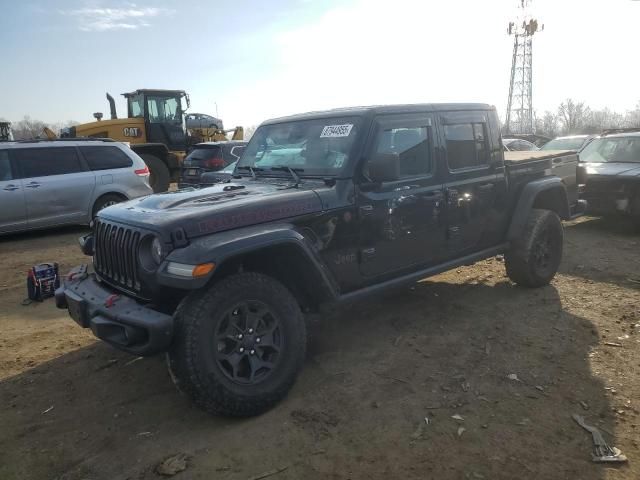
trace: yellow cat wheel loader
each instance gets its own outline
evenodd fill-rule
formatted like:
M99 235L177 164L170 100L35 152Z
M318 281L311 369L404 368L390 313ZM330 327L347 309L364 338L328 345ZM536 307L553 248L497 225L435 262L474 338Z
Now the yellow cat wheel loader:
M227 134L232 132L232 140L243 140L243 127L225 130L220 120L204 114L184 114L189 105L189 98L186 92L181 90L140 89L123 95L127 100L127 118L118 118L114 99L110 94L106 94L110 109L110 119L102 120L102 113L93 113L96 121L67 128L61 131L61 137L89 137L110 138L117 141L128 142L133 150L143 158L150 171L150 182L154 192L167 191L171 181L177 181L181 164L191 144L206 141L223 141L228 140Z

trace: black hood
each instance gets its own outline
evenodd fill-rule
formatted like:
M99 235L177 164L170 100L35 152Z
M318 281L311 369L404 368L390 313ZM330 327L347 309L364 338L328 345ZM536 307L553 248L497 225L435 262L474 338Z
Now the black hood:
M640 180L640 163L606 162L601 163L581 163L586 172L587 176L610 177L614 177L618 179L627 178L635 178Z
M181 228L190 238L236 228L316 213L322 211L322 202L313 187L326 188L322 182L306 182L294 188L287 184L281 179L276 183L267 179L256 181L242 179L197 190L185 190L156 194L112 206L98 213L100 218L169 234Z

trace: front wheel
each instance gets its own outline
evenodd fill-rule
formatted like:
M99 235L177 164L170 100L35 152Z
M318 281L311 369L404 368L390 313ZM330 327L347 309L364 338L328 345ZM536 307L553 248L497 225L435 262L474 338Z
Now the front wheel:
M561 221L556 213L548 210L532 209L530 213L525 227L520 237L513 241L510 248L505 254L505 263L507 274L511 280L519 285L532 288L548 285L555 275L561 262L563 246L563 229Z
M210 413L232 416L252 416L265 412L282 399L292 386L302 365L306 350L306 330L302 313L293 295L275 279L259 273L240 273L228 277L203 292L195 292L184 299L175 314L176 336L168 357L170 372L178 388L192 398L197 405Z

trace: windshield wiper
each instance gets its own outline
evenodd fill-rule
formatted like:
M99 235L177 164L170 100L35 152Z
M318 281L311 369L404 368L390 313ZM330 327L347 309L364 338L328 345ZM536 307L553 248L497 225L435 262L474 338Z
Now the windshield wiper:
M293 179L295 183L294 187L296 187L300 184L301 180L299 176L296 172L302 172L305 170L301 168L293 168L288 166L278 165L276 166L272 166L269 170L276 171L285 171L289 173Z
M249 170L251 174L253 181L254 179L255 181L256 177L255 171L262 171L265 169L258 167L247 166L249 165L245 166L238 166L237 165L236 170Z

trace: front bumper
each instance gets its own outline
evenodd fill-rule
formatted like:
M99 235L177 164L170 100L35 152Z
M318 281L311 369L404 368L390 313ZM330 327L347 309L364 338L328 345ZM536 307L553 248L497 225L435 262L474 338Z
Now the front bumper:
M96 337L119 349L138 356L147 356L166 351L171 343L173 336L173 317L154 310L100 283L95 275L87 273L87 266L83 265L72 270L55 294L57 308L67 309L71 317L83 328L90 328Z

